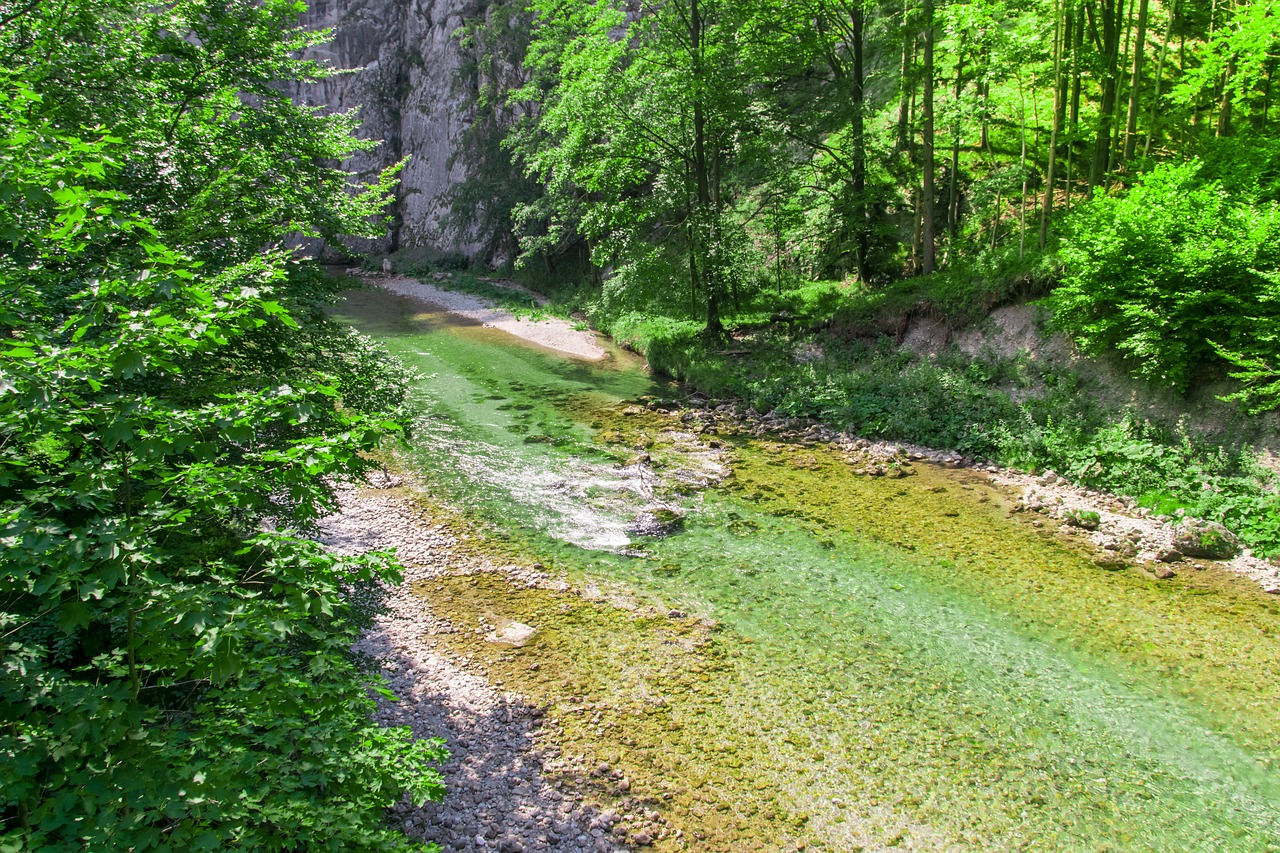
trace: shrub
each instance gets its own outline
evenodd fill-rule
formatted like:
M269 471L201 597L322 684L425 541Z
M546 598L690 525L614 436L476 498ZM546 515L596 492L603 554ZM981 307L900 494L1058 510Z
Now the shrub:
M1218 183L1201 181L1198 160L1183 165L1158 167L1123 197L1100 197L1081 207L1070 219L1062 247L1064 282L1048 299L1055 326L1072 334L1086 352L1095 356L1117 351L1133 375L1185 390L1197 369L1227 366L1214 345L1242 357L1275 361L1277 341L1270 331L1280 319L1280 287L1277 276L1280 257L1280 213L1275 204L1251 205L1247 199L1226 193Z

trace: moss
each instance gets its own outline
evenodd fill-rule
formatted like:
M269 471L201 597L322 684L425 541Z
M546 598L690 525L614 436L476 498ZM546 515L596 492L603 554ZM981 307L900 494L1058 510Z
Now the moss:
M1083 509L1069 509L1064 512L1063 518L1068 525L1080 528L1086 530L1097 530L1101 524L1101 516L1095 511Z
M437 638L448 651L468 658L544 712L560 755L585 757L562 771L562 779L597 803L617 811L654 810L703 850L778 849L802 839L791 827L795 819L768 778L768 767L737 758L744 745L727 739L722 717L735 656L735 637L714 632L700 620L624 610L607 603L589 601L576 594L515 586L495 575L438 578L418 588L426 602L461 631ZM473 631L482 616L488 624L516 621L538 627L538 633L520 649L481 641ZM689 849L672 837L655 843L655 851ZM611 767L606 773L595 772L602 761ZM627 792L619 791L620 780L627 779Z

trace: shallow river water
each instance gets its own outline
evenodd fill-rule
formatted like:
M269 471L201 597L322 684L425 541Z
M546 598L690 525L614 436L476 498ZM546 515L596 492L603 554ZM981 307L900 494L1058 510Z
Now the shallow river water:
M1185 566L1174 579L1160 581L1138 568L1106 572L1052 527L1035 528L982 473L920 465L902 480L857 475L840 449L745 437L707 417L653 411L635 405L640 397L677 398L683 391L650 378L636 359L617 352L602 364L570 360L386 294L354 291L339 312L423 374L418 391L423 410L408 458L436 498L466 514L504 554L562 575L601 601L512 587L495 578L458 578L423 590L428 605L448 611L456 623L521 621L539 632L521 649L456 647L551 713L564 732L564 749L610 767L587 778L602 798L628 796L681 831L657 842L658 849L1280 851L1280 606L1249 583ZM684 519L669 536L644 535L676 514Z

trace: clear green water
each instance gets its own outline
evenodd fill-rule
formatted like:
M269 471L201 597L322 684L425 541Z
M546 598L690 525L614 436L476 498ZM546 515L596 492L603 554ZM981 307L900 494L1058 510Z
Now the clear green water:
M411 459L439 497L493 529L505 548L563 571L578 584L625 585L641 598L719 621L722 629L702 638L664 626L671 620L612 617L549 596L468 582L434 603L479 608L544 626L543 639L519 654L544 656L537 679L511 655L489 661L512 683L553 705L572 692L596 696L604 719L588 725L565 713L570 738L667 793L654 800L700 849L776 849L804 842L811 849L1280 850L1280 607L1250 585L1187 568L1173 581L1158 581L1137 569L1103 572L1060 537L1008 512L1008 500L977 474L925 468L906 480L855 477L836 452L723 435L724 451L712 452L673 416L623 413L627 402L643 394L674 395L621 354L601 366L567 360L486 329L456 324L384 294L354 293L341 313L423 372L421 419ZM627 531L637 513L662 504L685 512L684 530L667 538L638 537Z

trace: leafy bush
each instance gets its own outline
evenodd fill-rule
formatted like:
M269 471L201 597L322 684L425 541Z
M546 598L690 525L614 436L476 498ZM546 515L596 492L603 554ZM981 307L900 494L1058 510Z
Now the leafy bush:
M356 194L335 165L359 148L347 117L325 117L289 101L277 82L313 75L310 64L290 58L316 40L296 26L300 7L291 0L165 4L72 2L28 5L0 26L8 67L0 73L0 377L0 754L0 850L298 849L393 850L412 846L385 826L383 812L407 793L419 801L440 796L441 745L374 724L369 692L383 690L379 677L361 669L350 649L363 621L351 604L353 589L399 579L389 557L339 558L302 537L334 502L333 481L366 471L405 396L404 376L372 347L326 320L322 308L333 287L286 252L264 250L297 232L368 234L391 178Z
M632 313L626 313L612 321L608 331L619 344L644 354L654 372L680 378L689 378L687 369L692 352L702 352L700 344L704 329L704 325L695 321Z
M1184 431L1169 431L1128 416L1106 423L1103 413L1093 413L1091 417L1039 422L1025 416L1019 425L997 424L991 431L1001 459L1007 464L1034 470L1052 469L1076 483L1130 497L1160 515L1174 515L1180 510L1191 516L1221 522L1262 555L1280 555L1280 497L1275 476L1253 464L1247 451L1232 454L1220 447L1198 444Z
M1280 316L1280 209L1274 203L1251 204L1248 198L1229 195L1219 184L1202 180L1198 161L1156 168L1123 197L1099 197L1080 207L1070 220L1060 253L1065 271L1062 285L1048 298L1057 327L1071 333L1087 353L1097 356L1116 351L1134 375L1184 390L1197 370L1205 366L1226 367L1216 348L1276 364L1277 342L1274 332Z

